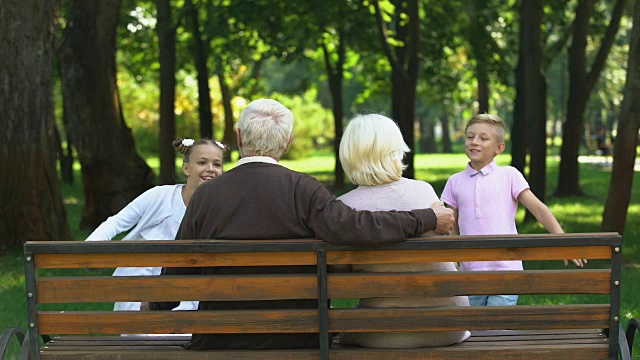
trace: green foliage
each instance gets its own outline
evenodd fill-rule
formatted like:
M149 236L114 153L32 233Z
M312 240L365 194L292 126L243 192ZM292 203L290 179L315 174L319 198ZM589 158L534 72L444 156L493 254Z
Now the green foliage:
M272 94L272 98L280 102L291 110L294 115L295 121L293 136L293 142L288 151L283 158L287 159L296 159L309 156L314 153L320 153L329 151L332 147L331 136L334 126L332 113L328 109L324 108L315 101L317 94L316 90L310 89L302 96L294 96L290 97L276 93Z

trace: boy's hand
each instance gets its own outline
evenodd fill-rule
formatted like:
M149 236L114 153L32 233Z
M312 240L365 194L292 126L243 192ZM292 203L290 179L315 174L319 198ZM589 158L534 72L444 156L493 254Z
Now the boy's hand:
M444 235L449 235L455 223L455 218L453 214L453 210L444 207L443 202L434 202L431 206L436 216L437 220L437 226L435 230L438 233Z
M581 268L587 263L587 259L572 259L574 260L570 260L578 267L582 267ZM568 260L564 260L565 267L566 266L568 266Z

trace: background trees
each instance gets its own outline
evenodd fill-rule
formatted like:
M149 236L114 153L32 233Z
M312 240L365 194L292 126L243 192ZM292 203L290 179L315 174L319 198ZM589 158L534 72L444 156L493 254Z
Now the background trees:
M81 228L94 228L111 215L118 211L154 183L154 173L136 151L132 134L123 117L116 77L116 30L121 0L96 1L70 0L68 4L67 22L61 39L60 52L65 112L64 122L69 136L77 151L82 170L85 199Z
M53 104L53 74L55 14L57 10L55 2L23 1L3 1L0 5L0 45L5 50L0 53L0 120L3 130L0 134L0 163L3 169L3 175L0 187L0 198L2 202L0 213L0 246L20 247L25 240L39 240L43 239L62 240L71 236L61 195L60 186L55 167L55 156Z
M0 107L7 127L0 159L11 165L16 154L20 159L33 157L21 143L39 143L48 158L57 152L67 161L73 149L80 163L86 199L82 225L90 229L145 189L157 183L174 183L175 155L170 143L174 137L213 137L235 147L234 125L240 109L249 101L261 97L274 97L292 108L296 116L295 139L289 159L322 152L335 156L335 186L348 185L339 165L337 150L345 120L359 112L381 112L395 119L413 152L407 157L407 176L413 176L414 153L460 151L464 125L473 113L485 110L499 114L511 128L509 142L513 165L527 175L533 192L545 198L547 154L555 155L563 136L557 195L581 195L577 156L585 152L582 140L597 123L604 125L615 142L612 183L602 228L621 231L626 207L622 199L629 195L638 129L634 117L637 92L633 55L630 5L637 8L638 0L512 0L508 1L364 0L314 0L299 2L280 0L113 0L97 1L61 0L61 9L48 8L49 22L60 36L57 48L48 43L40 58L21 51L2 52ZM44 30L29 21L23 31L0 31L3 49ZM27 201L29 191L43 185L34 184L16 192L17 177L0 184L0 192L13 202ZM50 93L56 72L44 73L43 67L53 68L53 55L57 55L61 84L47 106L40 92ZM23 15L15 1L3 1L3 27ZM21 63L32 66L39 65L28 73L46 75L45 87L33 87L33 77L20 76ZM11 220L5 236L23 240L20 222ZM158 182L143 158L160 158ZM49 188L57 188L55 175L43 171ZM60 205L53 205L47 213L64 220ZM60 231L44 238L65 237L66 219ZM625 76L627 80L624 106L620 104ZM61 130L56 141L53 113ZM54 107L52 115L44 109Z

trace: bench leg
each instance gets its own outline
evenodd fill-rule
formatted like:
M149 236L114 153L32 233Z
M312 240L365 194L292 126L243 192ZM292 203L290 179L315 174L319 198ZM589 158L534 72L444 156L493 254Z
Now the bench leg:
M627 341L629 352L632 353L633 344L634 340L635 333L636 331L640 331L640 319L636 319L634 318L629 321L625 334Z
M21 346L24 343L25 333L23 329L19 328L10 328L5 330L0 338L0 359L4 359L9 345L10 340L15 336L18 340Z
M19 360L39 360L40 358L39 354L40 355L38 351L37 350L35 354L32 352L30 347L31 341L29 337L29 333L27 333L23 342L22 343L21 351L20 353ZM39 348L39 343L38 346Z

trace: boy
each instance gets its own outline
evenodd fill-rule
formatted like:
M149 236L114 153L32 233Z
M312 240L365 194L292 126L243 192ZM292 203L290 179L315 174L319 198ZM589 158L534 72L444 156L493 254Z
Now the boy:
M546 205L539 200L531 191L527 182L518 170L509 166L497 166L494 158L505 150L504 136L506 126L498 116L489 114L479 114L472 117L465 128L465 153L470 160L465 171L455 174L448 179L441 198L443 202L453 209L456 220L453 231L462 235L517 234L515 220L518 202L522 203L550 233L563 233L563 229ZM523 270L522 261L479 261L462 263L462 270L473 271ZM487 296L469 296L470 306L504 306L517 304L518 295L491 295ZM586 260L574 259L573 262L581 268Z

